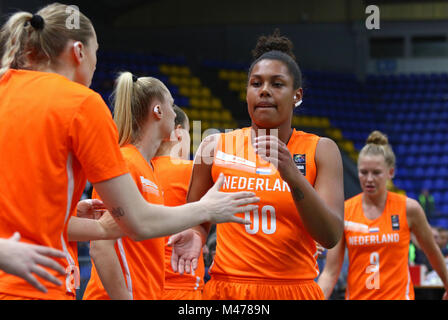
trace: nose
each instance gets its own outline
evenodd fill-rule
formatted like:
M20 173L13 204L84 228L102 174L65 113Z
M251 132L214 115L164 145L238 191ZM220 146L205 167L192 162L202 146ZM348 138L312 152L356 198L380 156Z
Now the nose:
M266 81L260 88L260 97L270 97L271 95L269 88L269 85Z

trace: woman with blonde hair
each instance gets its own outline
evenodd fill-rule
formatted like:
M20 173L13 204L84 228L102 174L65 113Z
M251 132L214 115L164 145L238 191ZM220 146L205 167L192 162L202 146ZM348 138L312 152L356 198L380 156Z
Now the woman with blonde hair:
M64 251L66 258L56 260L67 271L63 275L48 269L63 285L49 284L46 294L33 289L24 279L0 271L0 299L74 299L73 274L77 267L75 255L71 251L68 241L105 239L104 224L95 220L73 217L87 179L92 183L118 225L128 236L139 240L172 234L207 221L246 223L243 219L233 216L255 200L252 193L229 194L219 193L220 183L199 202L176 208L150 204L142 197L131 176L118 146L118 133L109 110L100 95L89 89L96 65L97 38L92 22L79 11L79 26L68 28L67 21L72 13L66 5L56 3L45 6L35 14L20 12L12 15L1 29L0 40L2 51L0 71L0 166L2 173L0 184L0 238L7 238L19 231L23 242L45 246ZM37 266L32 272L40 276L47 270Z
M158 204L164 204L163 193L154 171L152 160L163 141L169 139L174 127L175 113L173 107L174 101L168 89L160 80L150 77L137 78L128 72L123 72L118 76L114 93L114 120L118 128L121 151L132 176L141 194L149 203ZM163 237L136 242L126 236L116 240L108 240L92 241L90 251L93 263L91 276L84 295L84 300L96 300L103 299L122 300L127 299L144 300L160 298L163 291L165 274L164 263L165 242ZM95 189L92 196L97 197Z
M408 267L409 247L411 232L415 235L422 248L442 280L446 290L448 289L448 273L442 255L433 238L431 229L426 219L423 209L417 201L400 194L388 191L387 186L388 181L393 178L395 169L395 156L386 136L379 131L373 131L368 138L366 144L360 152L358 160L358 175L362 190L361 193L345 201L344 228L344 234L340 242L332 249L328 251L326 265L317 282L322 288L326 298L330 297L339 275L344 258L345 248L348 249L349 264L346 293L346 299L357 300L414 300L414 291ZM444 299L448 298L446 291Z

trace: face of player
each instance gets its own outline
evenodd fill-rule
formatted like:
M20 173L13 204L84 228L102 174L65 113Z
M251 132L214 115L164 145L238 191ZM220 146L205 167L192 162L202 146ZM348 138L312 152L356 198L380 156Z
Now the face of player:
M175 127L175 121L176 115L173 108L174 100L171 95L169 93L165 95L165 100L161 105L162 111L163 113L161 127L162 132L162 136L165 140L169 140L174 127Z
M394 168L390 168L385 161L384 156L380 155L366 155L359 158L358 165L358 175L361 187L364 193L371 196L380 195L387 192L387 184L388 180L392 178L394 173Z
M277 128L285 124L291 125L292 113L295 102L294 97L301 93L300 89L296 90L293 87L293 78L287 67L282 61L265 59L260 61L253 67L252 72L249 77L247 92L247 97L248 111L252 121L257 127L266 129Z
M97 40L95 31L93 31L93 35L88 41L88 43L83 46L83 57L78 68L75 81L90 87L94 73L96 69L97 59L97 51L99 46Z

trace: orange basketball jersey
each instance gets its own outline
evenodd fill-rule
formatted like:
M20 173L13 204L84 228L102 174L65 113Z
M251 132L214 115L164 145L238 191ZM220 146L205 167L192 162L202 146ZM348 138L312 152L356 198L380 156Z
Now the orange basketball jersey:
M349 264L346 295L346 299L376 300L393 300L397 299L404 300L414 299L414 291L408 267L408 260L410 236L410 231L407 223L406 208L406 196L388 192L385 208L381 216L373 221L365 217L362 206L362 193L350 199L345 202L344 235L349 257Z
M248 225L229 223L217 225L217 245L215 259L210 271L212 279L235 278L256 281L261 279L298 281L314 279L318 274L318 267L316 261L316 248L315 243L304 227L291 194L288 184L282 180L278 171L271 165L263 161L254 151L251 141L251 128L244 128L229 133L221 134L216 150L212 171L213 180L216 181L220 173L224 173L226 179L221 191L227 192L250 191L255 193L260 199L258 210L237 215L241 217L251 218L252 224ZM294 130L287 146L293 157L298 169L302 172L310 184L314 185L316 175L315 152L319 137L315 135Z
M173 159L167 155L162 157L156 157L152 159L155 173L163 191L164 201L165 206L178 206L186 203L186 198L192 173L193 161ZM194 274L187 274L181 275L172 271L171 260L172 248L167 246L165 248L165 289L176 290L174 289L191 290L202 290L204 283L203 279L205 271L204 263L202 251L198 263L198 267ZM166 242L168 241L169 237L166 237Z
M135 300L148 300L159 299L163 291L165 275L164 260L164 251L165 243L164 238L157 238L136 242L126 236L117 240L115 246L116 252L121 264L123 273L130 296ZM136 147L131 144L121 148L122 153L132 176L144 198L149 202L155 204L163 204L163 197L152 168ZM83 299L88 300L107 300L109 297L102 284L94 264L92 266L91 277L87 286ZM98 197L95 191L93 196Z
M23 70L10 70L0 78L0 167L2 171L0 181L0 238L10 238L15 231L20 232L22 242L52 247L66 252L66 259L56 259L66 270L67 274L61 276L53 270L46 269L62 281L63 285L57 286L44 280L43 284L48 288L48 293L42 293L19 277L0 271L0 293L20 297L42 299L73 299L79 276L79 271L76 255L76 246L69 245L67 232L69 219L76 211L76 207L84 189L87 179L93 183L104 181L128 173L118 146L118 133L110 111L99 94L58 74Z

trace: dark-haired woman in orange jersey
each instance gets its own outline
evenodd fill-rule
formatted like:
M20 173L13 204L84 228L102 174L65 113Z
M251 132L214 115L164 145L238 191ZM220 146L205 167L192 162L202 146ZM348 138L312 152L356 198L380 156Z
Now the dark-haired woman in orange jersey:
M343 229L343 188L341 155L336 145L332 140L290 128L295 105L302 100L301 73L293 54L290 40L276 33L270 36L260 38L254 51L255 60L249 70L247 89L247 104L252 126L228 133L215 135L203 141L196 156L188 197L188 201L199 199L213 184L221 172L225 174L225 182L222 190L233 192L250 189L260 198L259 209L247 212L243 216L252 221L252 225L240 226L230 224L224 227L217 225L217 245L215 258L210 271L211 279L205 284L203 298L216 300L227 299L249 300L254 299L323 299L323 292L313 280L318 274L316 241L327 248L333 247L340 239ZM204 243L210 226L203 225L194 231L202 233L202 239L196 232L195 239L187 244L183 240L188 231L178 234L172 241L179 240L179 245L174 244L173 263L187 272L191 271L190 258L196 256Z

